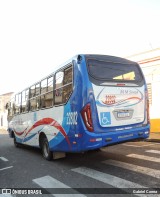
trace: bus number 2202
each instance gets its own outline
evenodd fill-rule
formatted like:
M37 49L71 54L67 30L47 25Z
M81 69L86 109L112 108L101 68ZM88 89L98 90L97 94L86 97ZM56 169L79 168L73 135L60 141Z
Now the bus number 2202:
M68 112L67 115L67 123L65 124L70 125L77 125L77 121L78 113L76 112Z

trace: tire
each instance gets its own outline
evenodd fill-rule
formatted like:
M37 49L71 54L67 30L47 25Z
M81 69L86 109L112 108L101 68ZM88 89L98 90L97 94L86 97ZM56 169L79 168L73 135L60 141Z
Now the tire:
M47 138L45 138L47 137L43 138L42 143L41 150L42 148L42 154L45 159L49 161L52 160L53 155L52 152L51 150L50 152L49 145Z
M20 145L16 140L16 138L14 134L14 139L13 137L15 147L17 148L21 146Z

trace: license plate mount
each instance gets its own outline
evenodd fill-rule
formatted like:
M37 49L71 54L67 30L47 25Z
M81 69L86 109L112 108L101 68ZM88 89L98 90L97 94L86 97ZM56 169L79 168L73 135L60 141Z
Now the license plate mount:
M118 109L120 110L114 110L113 113L114 116L117 121L126 120L128 120L132 118L133 116L133 114L134 110L132 109L126 109L128 110L122 109Z
M128 112L117 112L117 118L129 118L130 117L130 113Z

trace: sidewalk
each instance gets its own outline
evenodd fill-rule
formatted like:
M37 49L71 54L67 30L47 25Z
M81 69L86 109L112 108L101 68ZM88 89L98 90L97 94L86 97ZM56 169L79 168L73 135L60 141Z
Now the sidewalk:
M155 142L160 143L160 132L151 132L150 135L151 136L147 139L145 140L151 142Z
M0 129L0 134L8 134L8 131L4 129Z

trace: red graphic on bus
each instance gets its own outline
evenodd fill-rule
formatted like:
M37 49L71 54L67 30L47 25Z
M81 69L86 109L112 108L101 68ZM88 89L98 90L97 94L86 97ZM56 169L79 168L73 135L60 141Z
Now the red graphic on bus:
M108 105L113 104L115 104L116 100L116 96L114 95L106 95L105 99L106 99L103 103Z

